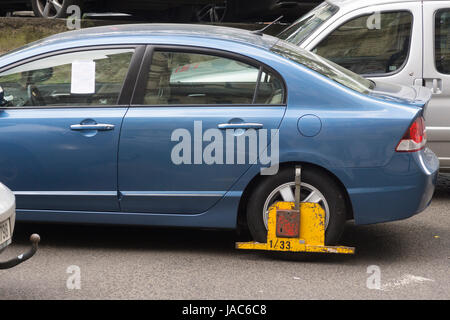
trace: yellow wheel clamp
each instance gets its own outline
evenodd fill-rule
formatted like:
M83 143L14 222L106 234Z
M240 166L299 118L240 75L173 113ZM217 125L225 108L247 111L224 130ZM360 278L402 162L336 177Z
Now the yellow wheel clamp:
M315 203L300 203L301 167L295 167L295 202L277 202L270 207L268 217L268 224L267 243L249 242L240 242L236 243L236 249L297 252L335 253L342 254L355 254L355 248L342 246L325 246L325 215L324 211L320 205Z

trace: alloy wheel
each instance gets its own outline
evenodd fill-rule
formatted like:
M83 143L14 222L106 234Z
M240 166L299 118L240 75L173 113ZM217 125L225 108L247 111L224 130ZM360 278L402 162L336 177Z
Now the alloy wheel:
M63 10L65 0L37 0L37 6L40 13L44 18L54 18L60 15L61 10Z
M223 1L223 3L219 4L209 4L202 7L196 11L196 17L198 22L206 22L215 23L222 22L224 19L227 13L227 1Z
M294 196L295 186L295 182L290 182L279 186L270 193L266 200L264 204L263 211L263 219L266 230L268 225L268 220L269 210L270 206L277 202L283 201L286 202L294 202L295 200ZM329 220L329 207L325 197L318 189L311 185L306 183L301 183L300 193L301 197L301 202L307 202L316 203L320 205L325 212L325 230L328 226Z

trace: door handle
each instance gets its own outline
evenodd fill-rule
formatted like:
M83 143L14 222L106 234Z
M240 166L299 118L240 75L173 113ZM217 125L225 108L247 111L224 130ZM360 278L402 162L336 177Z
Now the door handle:
M442 93L440 83L441 79L433 79L432 84L432 93L435 94L440 94Z
M434 79L429 78L427 79L425 79L425 87L429 88L433 94L442 94L443 85L442 80L443 79L433 78Z
M229 129L259 129L263 128L263 124L257 123L223 123L225 124L220 124L219 123L218 128L222 130Z
M70 125L71 130L79 131L86 130L91 130L104 131L113 130L115 126L111 124L84 124L86 125L80 124Z

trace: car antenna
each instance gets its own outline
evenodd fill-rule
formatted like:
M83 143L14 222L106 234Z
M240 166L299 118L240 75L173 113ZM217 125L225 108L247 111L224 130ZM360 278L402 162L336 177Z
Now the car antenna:
M265 31L273 25L281 20L284 16L282 15L275 20L263 28L259 30L256 30L252 31L252 34L263 36L264 31Z

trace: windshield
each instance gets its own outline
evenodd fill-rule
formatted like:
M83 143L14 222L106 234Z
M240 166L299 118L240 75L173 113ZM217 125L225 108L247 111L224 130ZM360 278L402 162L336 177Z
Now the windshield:
M307 37L307 36L313 32L318 28L326 21L334 15L339 9L338 7L325 2L324 2L308 13L303 16L286 29L277 36L282 39L297 45L301 44Z
M360 93L366 94L375 87L373 82L362 77L326 59L284 41L280 41L270 50L290 60L302 65L327 77L343 85Z

